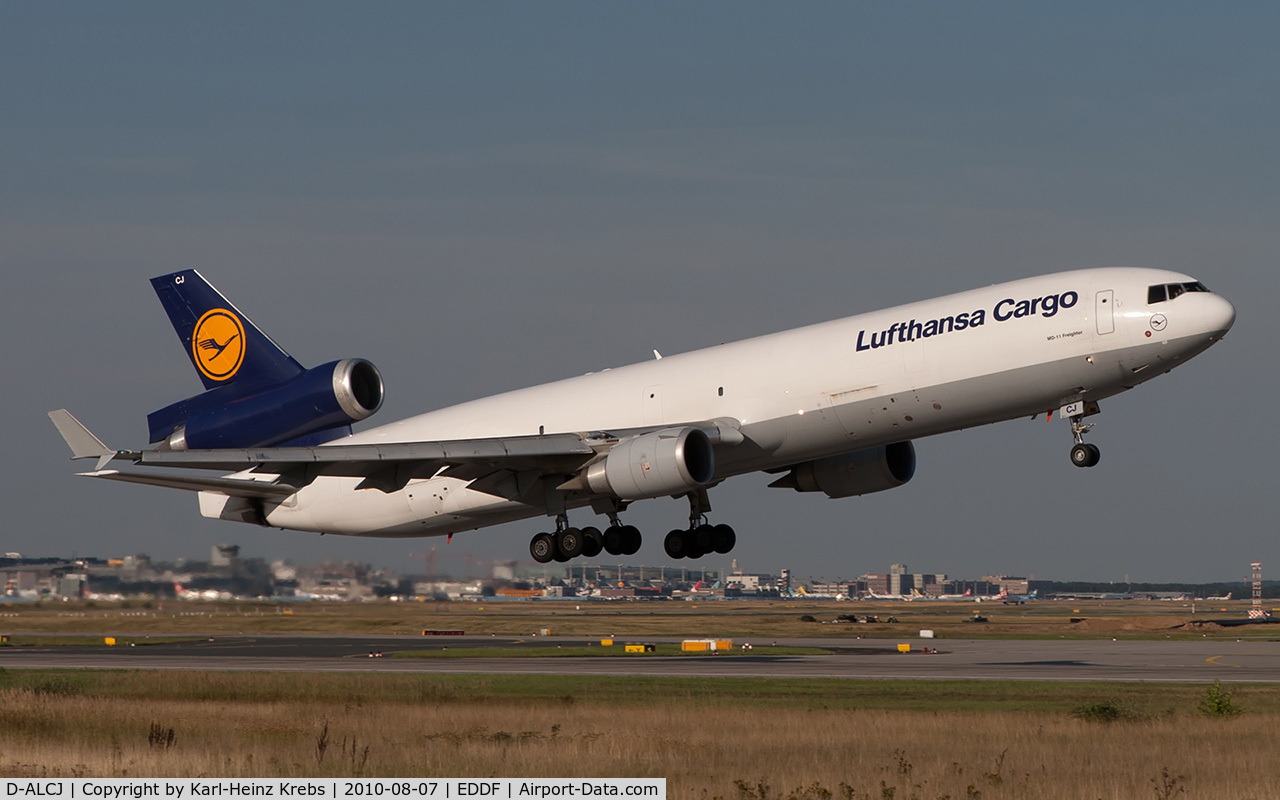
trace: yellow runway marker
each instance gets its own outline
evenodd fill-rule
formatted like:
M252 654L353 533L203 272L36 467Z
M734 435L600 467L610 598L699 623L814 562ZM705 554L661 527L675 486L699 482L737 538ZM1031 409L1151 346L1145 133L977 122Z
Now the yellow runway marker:
M1236 664L1220 663L1217 661L1224 656L1218 655L1206 659L1206 663L1215 666L1225 666L1239 669L1240 665Z

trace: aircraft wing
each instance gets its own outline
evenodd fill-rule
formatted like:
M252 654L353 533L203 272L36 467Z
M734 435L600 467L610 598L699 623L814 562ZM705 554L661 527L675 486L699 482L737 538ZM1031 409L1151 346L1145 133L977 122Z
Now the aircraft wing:
M128 455L138 465L228 471L252 469L281 476L282 482L302 486L320 475L364 478L359 488L375 488L389 493L403 488L409 480L444 474L468 481L478 490L516 473L571 474L596 455L596 451L578 434L560 434L548 436L356 445L215 450L167 451L144 451Z
M98 458L97 472L83 474L116 480L184 488L226 491L208 484L208 479L190 479L185 486L153 480L148 476L102 469L109 461L128 461L141 466L211 470L230 472L249 470L281 476L275 485L295 490L322 475L364 478L359 488L374 488L389 492L401 489L410 480L443 474L469 481L471 488L507 497L510 489L500 487L505 477L524 474L565 476L577 472L582 466L623 439L649 430L638 430L375 444L190 450L111 450L65 409L48 413L74 453L71 458ZM736 420L720 419L697 424L715 443L736 444L744 440ZM256 487L239 487L243 479L225 478L237 492L257 491Z

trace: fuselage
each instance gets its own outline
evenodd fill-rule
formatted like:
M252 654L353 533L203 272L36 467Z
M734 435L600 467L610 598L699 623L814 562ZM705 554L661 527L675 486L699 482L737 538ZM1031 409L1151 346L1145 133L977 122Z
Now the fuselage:
M743 434L743 442L716 446L716 481L755 470L772 470L815 459L1055 410L1076 401L1095 401L1120 393L1171 369L1215 343L1234 323L1234 307L1185 274L1153 269L1105 268L1034 277L576 377L480 399L359 432L332 444L390 443L617 430L727 420ZM359 479L321 476L265 515L271 526L356 535L403 536L440 535L548 513L544 508L468 489L466 480L443 476L411 481L400 491L355 490ZM206 516L234 517L224 498L202 492L201 507Z

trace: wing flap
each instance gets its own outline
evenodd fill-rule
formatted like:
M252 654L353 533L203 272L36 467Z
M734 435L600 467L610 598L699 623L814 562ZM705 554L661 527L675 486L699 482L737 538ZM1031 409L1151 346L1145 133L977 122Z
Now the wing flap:
M424 468L434 464L433 472L446 465L476 464L520 468L554 468L577 465L594 456L596 451L576 434L556 434L543 436L358 445L173 451L151 450L136 454L138 463L145 466L180 467L195 469L235 470L256 467L263 471L273 472L307 464L325 464L324 475L363 475L396 462L420 462Z
M235 497L281 500L297 492L299 488L288 484L247 479L217 478L161 474L154 475L124 472L113 470L99 470L78 475L116 481L193 491L213 491Z

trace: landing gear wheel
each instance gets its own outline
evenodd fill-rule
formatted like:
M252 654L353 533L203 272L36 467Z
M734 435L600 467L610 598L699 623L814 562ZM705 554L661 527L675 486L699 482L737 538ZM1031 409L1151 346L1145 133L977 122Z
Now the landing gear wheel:
M623 526L615 526L607 527L603 535L603 547L605 551L611 555L624 555L626 540Z
M629 556L634 555L639 551L642 545L642 536L639 530L633 526L627 525L621 527L622 537L625 547L621 554Z
M580 529L570 527L560 531L556 538L559 554L564 556L566 561L577 557L583 553L584 538Z
M666 536L664 540L664 550L669 557L675 559L681 559L687 557L688 541L686 538L686 532L682 530L672 530Z
M714 530L713 526L706 524L702 524L691 530L692 546L703 554L713 551L714 534Z
M736 544L736 534L733 528L727 525L721 524L713 526L712 537L712 551L718 554L726 554L730 552Z
M1091 467L1097 465L1100 460L1100 449L1095 445L1083 443L1078 443L1072 447L1070 455L1072 464L1078 467Z
M583 542L581 554L585 557L590 558L596 557L603 550L603 537L599 529L592 527L586 527L580 530Z
M1091 457L1088 466L1091 467L1096 466L1100 460L1100 450L1095 444L1086 444L1091 453Z
M530 554L537 563L547 563L553 560L557 550L555 540L549 533L539 533L533 537L530 543Z

